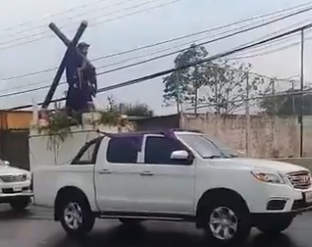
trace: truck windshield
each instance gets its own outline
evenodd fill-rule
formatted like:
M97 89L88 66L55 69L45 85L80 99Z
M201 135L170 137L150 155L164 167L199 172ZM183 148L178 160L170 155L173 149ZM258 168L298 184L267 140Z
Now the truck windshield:
M237 152L221 142L208 137L204 135L193 134L177 134L178 137L182 140L196 152L203 158L232 158L237 157L239 156L238 152Z

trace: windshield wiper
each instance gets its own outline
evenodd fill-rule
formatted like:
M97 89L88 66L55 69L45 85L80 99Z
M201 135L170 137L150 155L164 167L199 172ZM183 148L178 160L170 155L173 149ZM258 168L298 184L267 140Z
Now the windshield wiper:
M238 155L230 154L229 157L234 158L240 157Z
M224 158L224 156L220 155L212 155L210 156L206 156L202 158L207 159L211 159L220 158Z

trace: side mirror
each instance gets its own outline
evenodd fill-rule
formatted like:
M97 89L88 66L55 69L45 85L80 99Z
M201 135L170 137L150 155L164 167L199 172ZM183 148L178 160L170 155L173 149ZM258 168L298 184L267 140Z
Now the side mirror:
M5 159L4 163L6 166L10 166L10 162L6 160Z
M176 150L178 151L173 151L171 154L170 158L173 160L188 160L189 156L189 153L187 151L183 150Z

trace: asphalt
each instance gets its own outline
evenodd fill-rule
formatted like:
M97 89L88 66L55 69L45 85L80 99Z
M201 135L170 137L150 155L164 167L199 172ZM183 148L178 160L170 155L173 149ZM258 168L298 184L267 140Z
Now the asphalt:
M8 207L0 206L0 246L11 247L107 247L173 247L177 246L182 247L191 247L212 246L209 244L205 243L202 232L196 229L193 224L183 223L153 222L146 222L135 228L130 229L123 226L116 220L98 220L94 229L88 237L79 241L67 238L60 225L53 221L52 210L45 208L31 207L29 211L21 214L13 213ZM275 247L279 246L288 247L312 247L312 212L301 216L297 217L292 226L283 234L274 238L266 236L254 230L250 238L244 247Z

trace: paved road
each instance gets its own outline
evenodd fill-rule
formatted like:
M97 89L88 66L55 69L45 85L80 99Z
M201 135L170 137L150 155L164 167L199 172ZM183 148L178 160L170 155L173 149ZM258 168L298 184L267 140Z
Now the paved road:
M147 222L135 229L127 229L114 220L98 220L95 227L90 236L82 241L74 241L67 238L64 233L59 224L54 222L52 216L52 211L45 208L31 208L29 212L17 215L11 211L6 206L0 209L0 246L13 247L106 247L170 247L174 246L187 247L196 247L207 246L203 240L202 232L196 230L192 224L157 222ZM291 228L285 234L275 238L268 238L254 230L251 237L245 247L275 247L279 246L288 247L310 247L312 238L312 214L307 214L297 218Z

